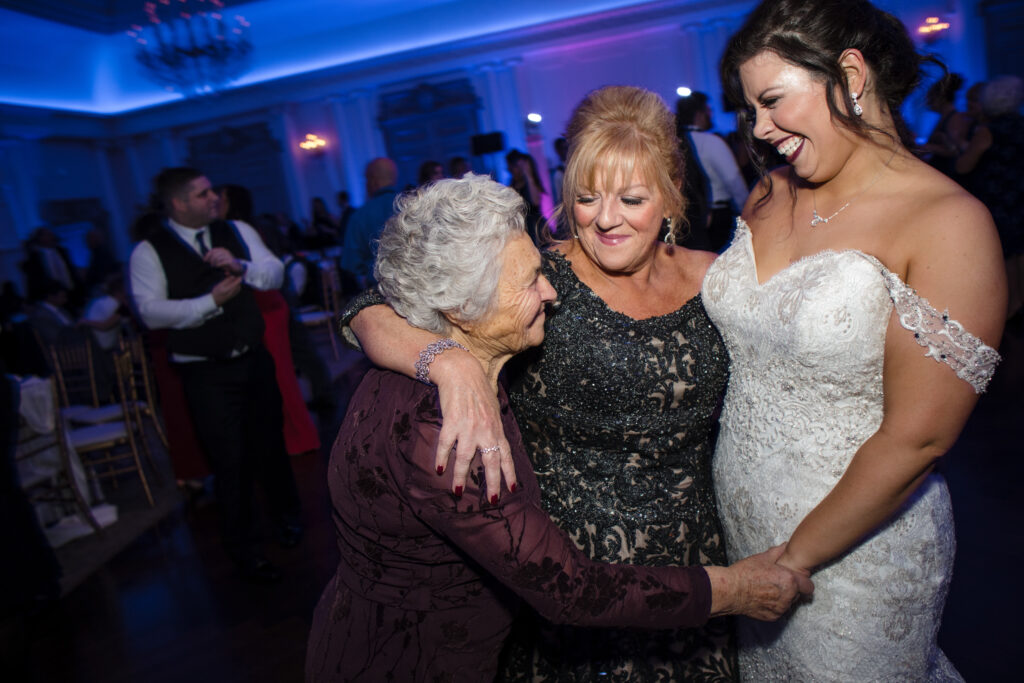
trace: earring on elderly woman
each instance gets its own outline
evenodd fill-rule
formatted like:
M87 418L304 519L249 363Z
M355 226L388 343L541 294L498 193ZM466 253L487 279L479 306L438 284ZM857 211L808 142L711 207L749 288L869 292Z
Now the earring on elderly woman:
M858 97L857 93L851 91L850 96L852 100L853 104L853 113L858 117L862 116L863 112L863 108L858 102Z

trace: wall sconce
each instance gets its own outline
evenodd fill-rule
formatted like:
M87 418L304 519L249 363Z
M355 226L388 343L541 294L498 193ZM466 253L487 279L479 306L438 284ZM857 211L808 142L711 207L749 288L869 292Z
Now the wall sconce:
M943 35L946 31L950 29L950 23L942 18L937 16L926 17L925 23L918 27L917 31L927 44L936 40Z
M327 143L325 139L321 138L314 134L307 134L302 142L299 143L300 148L309 152L320 151L325 148Z
M681 86L676 89L677 96L682 97L688 97L692 94L692 90L689 87Z
M529 113L526 118L525 126L527 137L540 135L540 125L543 119L541 115L537 113Z

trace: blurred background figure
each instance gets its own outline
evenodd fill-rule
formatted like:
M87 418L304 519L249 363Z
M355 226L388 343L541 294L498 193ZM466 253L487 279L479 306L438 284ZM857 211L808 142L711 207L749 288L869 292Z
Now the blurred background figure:
M955 170L961 174L967 174L968 189L985 204L991 213L1000 237L1006 263L1009 291L1007 318L1018 329L1024 316L1024 219L1021 212L1024 205L1024 118L1019 111L1024 100L1024 84L1017 76L1001 76L989 82L981 92L982 121L976 126L964 152L956 161Z
M122 332L122 327L131 320L125 288L124 276L118 272L108 275L99 293L88 302L81 322L91 329L93 337L100 349L109 352L118 347Z
M398 175L397 165L391 159L380 157L368 162L365 172L367 195L369 199L352 215L346 234L341 260L341 268L351 274L362 288L374 283L372 271L376 252L374 244L388 218L392 215L394 200L397 194L396 186Z
M735 158L728 144L716 134L709 132L712 126L712 116L707 94L694 91L689 96L678 98L676 106L677 124L686 128L698 162L708 180L710 191L710 223L708 229L709 249L719 253L730 242L736 218L744 206L748 193L747 185L741 173Z
M559 137L554 141L553 146L556 156L555 162L551 167L551 187L553 203L557 206L561 201L563 180L565 172L565 168L568 152L568 141L563 137Z
M527 205L526 229L536 244L544 244L549 234L548 225L542 211L542 200L546 192L538 174L536 163L532 156L517 149L512 149L506 155L507 168L512 177L509 185L519 193Z
M26 281L28 298L31 302L41 300L52 288L49 283L57 283L65 289L68 296L68 305L73 309L80 307L84 297L79 276L67 250L60 244L56 234L49 228L44 226L36 229L25 244L26 258L21 265Z
M297 455L319 449L320 445L318 434L302 395L293 362L290 335L290 320L292 315L285 297L279 289L260 290L252 287L252 294L255 299L264 323L263 343L274 362L276 382L281 395L283 422L282 426L286 450L289 455ZM251 227L253 222L251 214L253 205L251 192L247 188L236 185L225 185L220 188L220 216L223 220L243 222ZM276 250L267 244L274 256L281 257L279 242ZM275 240L280 236L276 230L265 231Z
M106 232L99 228L93 228L86 235L86 244L90 253L90 257L84 279L86 290L88 296L95 296L95 289L103 287L111 274L119 274L121 270L121 265L115 257L108 243Z
M320 196L312 198L311 215L306 233L306 248L314 250L319 250L338 245L338 224L330 213L326 204Z
M962 149L966 147L970 117L966 114L957 110L955 104L956 94L963 85L963 78L958 74L951 74L949 79L941 79L929 87L926 96L926 104L930 110L940 115L939 119L922 149L931 165L951 177L956 177L955 163Z
M429 160L424 162L419 166L418 174L417 185L421 187L427 184L444 178L444 171L442 166L438 161Z
M355 211L355 207L351 206L350 201L350 195L348 191L343 190L336 193L336 201L338 206L337 229L337 244L340 245L344 244L344 237L348 222L351 216Z
M449 169L448 174L450 178L457 179L461 179L464 175L472 170L469 163L465 157L457 156L449 159Z

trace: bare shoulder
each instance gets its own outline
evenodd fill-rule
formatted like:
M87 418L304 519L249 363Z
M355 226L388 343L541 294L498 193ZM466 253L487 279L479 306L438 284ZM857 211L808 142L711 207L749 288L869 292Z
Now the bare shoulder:
M954 255L965 256L972 253L980 256L1001 257L1001 249L995 227L988 209L977 199L956 183L934 169L928 168L928 173L915 182L904 197L913 197L907 204L907 212L904 216L906 228L900 240L906 247L909 260L914 260L914 256L950 250Z
M702 281L708 269L717 256L714 252L684 248L686 247L664 245L661 249L662 253L675 265L680 275L686 280L693 280Z
M756 230L758 225L769 222L784 208L788 211L792 204L792 169L788 166L780 166L756 183L750 193L741 215L743 219L752 230Z

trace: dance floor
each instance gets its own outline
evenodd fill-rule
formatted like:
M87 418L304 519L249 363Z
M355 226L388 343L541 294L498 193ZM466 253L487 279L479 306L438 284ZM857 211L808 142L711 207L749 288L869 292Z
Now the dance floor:
M268 556L286 572L280 585L253 585L238 581L220 548L215 507L208 498L181 504L51 608L29 618L2 623L3 657L0 680L80 683L285 682L301 681L307 632L314 606L337 561L325 478L326 458L341 414L321 416L323 453L292 458L303 501L307 531L301 546L287 551L270 545ZM942 464L952 493L957 524L958 550L954 579L940 635L942 647L968 681L1009 681L1019 667L1014 662L1024 604L1018 580L1024 549L1024 518L1020 490L1024 477L1021 443L1024 439L1024 338L1018 331L1003 342L1006 359L990 391L983 396L963 436ZM336 388L343 406L367 366L360 355L350 351L334 366Z

